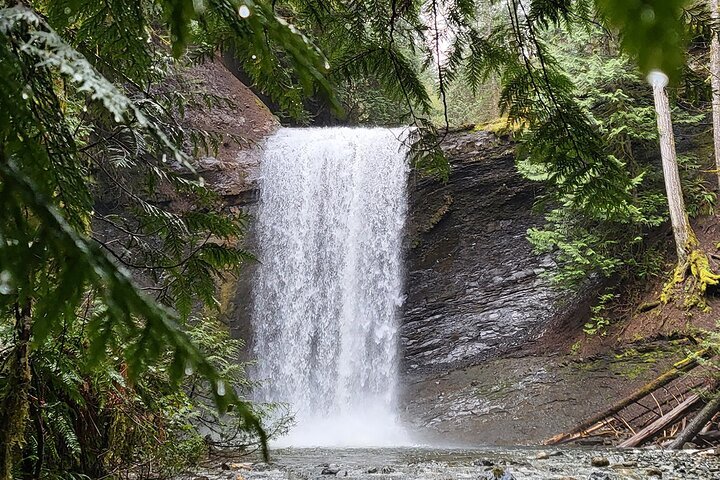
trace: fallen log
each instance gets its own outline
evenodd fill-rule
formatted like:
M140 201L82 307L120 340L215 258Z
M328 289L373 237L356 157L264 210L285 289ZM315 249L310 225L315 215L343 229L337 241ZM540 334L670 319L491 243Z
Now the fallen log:
M685 400L667 413L650 424L626 440L617 445L621 448L630 448L638 446L647 439L667 426L673 423L679 418L700 399L699 395L695 394L690 396Z
M670 449L681 449L685 443L692 441L695 437L720 409L720 392L714 392L714 396L710 400L695 416L686 427L675 439L668 447Z
M607 418L600 421L589 427L582 432L573 433L569 435L565 442L579 439L585 436L590 436L590 434L599 430L605 427L613 428L612 425L616 419L612 418L608 419ZM603 433L600 433L593 436L603 435ZM614 431L617 432L617 430Z
M696 438L702 441L709 443L715 443L720 442L720 431L716 430L712 430L707 432L702 432L697 435Z
M666 385L698 365L699 359L711 356L712 352L710 349L702 349L675 363L672 368L626 397L617 402L610 407L584 421L569 432L558 434L546 440L544 444L549 445L563 443L571 440L589 428L611 416L648 395L658 389Z

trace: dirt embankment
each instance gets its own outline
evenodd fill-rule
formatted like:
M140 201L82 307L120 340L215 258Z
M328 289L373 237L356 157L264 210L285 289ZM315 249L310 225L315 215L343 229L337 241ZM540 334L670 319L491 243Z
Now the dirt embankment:
M684 339L691 345L702 342L709 332L717 330L720 310L720 288L711 285L703 298L706 305L689 308L676 298L665 304L659 300L671 277L675 263L671 233L667 229L656 241L662 242L667 246L664 273L647 281L613 289L619 295L605 313L611 324L604 330L594 335L587 335L583 330L583 318L566 318L562 323L552 324L534 344L528 346L535 354L550 350L560 353L568 353L580 358L587 358L658 342L663 343ZM720 215L709 215L693 220L693 227L702 249L706 252L713 270L720 273Z

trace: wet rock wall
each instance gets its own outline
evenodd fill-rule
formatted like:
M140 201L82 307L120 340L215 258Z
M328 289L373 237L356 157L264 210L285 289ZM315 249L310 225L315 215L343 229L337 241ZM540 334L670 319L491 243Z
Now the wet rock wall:
M536 198L541 193L539 184L528 181L517 172L513 145L489 132L471 132L450 134L443 145L453 168L448 183L426 178L412 178L411 185L408 245L406 256L407 294L401 326L404 367L409 372L449 370L479 363L484 359L506 352L541 334L545 327L564 316L577 314L566 300L567 294L552 287L544 272L556 266L551 257L535 255L526 237L528 228L543 224L542 213L532 211Z

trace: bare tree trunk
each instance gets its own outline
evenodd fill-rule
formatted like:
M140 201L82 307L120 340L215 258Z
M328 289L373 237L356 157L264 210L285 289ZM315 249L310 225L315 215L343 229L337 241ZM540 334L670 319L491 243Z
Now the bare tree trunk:
M689 220L685 209L678 168L669 102L665 88L668 82L668 78L663 72L655 71L648 76L648 80L653 88L664 177L669 206L670 216L677 252L679 265L683 265L687 260L690 241L690 230Z
M720 17L719 0L711 0L711 13L713 24L713 30L711 38L710 53L710 71L712 91L712 109L713 125L714 145L715 161L718 179L718 189L720 189L720 40L714 30L716 23Z

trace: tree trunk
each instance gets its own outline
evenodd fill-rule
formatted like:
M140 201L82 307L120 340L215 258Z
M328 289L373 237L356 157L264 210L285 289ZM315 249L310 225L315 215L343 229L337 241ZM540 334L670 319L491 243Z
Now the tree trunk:
M25 441L24 432L29 409L28 396L30 392L31 375L29 361L29 348L31 333L31 324L30 302L23 306L15 305L15 327L16 341L8 367L7 380L5 388L1 393L0 402L0 462L0 480L12 480L13 463L19 455L19 450Z
M713 24L713 30L711 38L710 53L710 72L712 91L712 109L713 125L714 147L715 159L718 181L718 189L720 189L720 40L717 33L715 33L714 29L720 17L719 0L711 0L711 13Z
M670 449L681 449L686 442L692 441L695 437L720 409L720 393L715 392L713 397L711 399L695 416L686 427L673 441L669 446Z
M685 264L689 253L690 239L691 241L689 220L685 209L678 168L669 102L665 87L668 82L668 78L663 72L655 71L648 76L648 80L653 88L664 177L672 227L675 240L679 266Z

